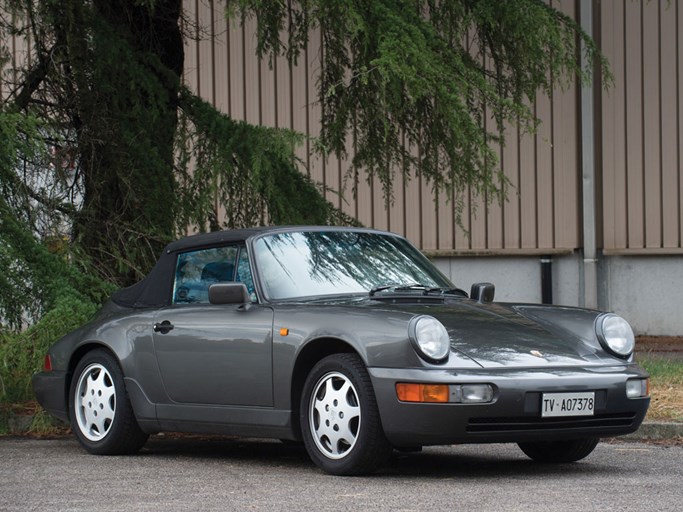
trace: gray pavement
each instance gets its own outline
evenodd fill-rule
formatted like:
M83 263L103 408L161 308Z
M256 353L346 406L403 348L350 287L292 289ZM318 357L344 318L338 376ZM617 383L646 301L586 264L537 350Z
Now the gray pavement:
M372 477L343 478L325 475L311 464L302 448L269 441L252 440L176 438L154 437L137 456L103 457L87 455L73 439L39 440L20 438L0 438L0 511L102 511L263 510L350 511L400 510L535 511L602 511L681 510L683 506L683 447L635 443L601 443L593 454L580 463L561 465L542 465L531 462L513 445L477 445L428 448L421 453L395 456L389 466Z

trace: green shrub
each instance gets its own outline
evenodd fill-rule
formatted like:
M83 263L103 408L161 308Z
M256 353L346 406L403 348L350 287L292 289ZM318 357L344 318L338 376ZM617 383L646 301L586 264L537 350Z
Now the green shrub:
M7 403L15 403L33 399L31 387L31 375L42 368L44 357L49 346L61 337L85 322L96 312L97 305L92 302L71 297L67 297L57 303L55 307L46 313L40 321L26 330L19 332L0 332L0 398Z

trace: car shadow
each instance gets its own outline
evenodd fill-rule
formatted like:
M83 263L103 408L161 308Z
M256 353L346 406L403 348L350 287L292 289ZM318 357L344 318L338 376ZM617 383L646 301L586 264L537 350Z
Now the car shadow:
M577 474L603 473L609 468L603 465L591 463L589 458L581 462L565 464L545 464L534 462L521 453L512 455L509 449L488 449L485 453L473 454L470 447L468 452L462 451L459 446L425 448L422 452L405 454L395 451L389 465L380 471L384 476L398 478L420 476L426 478L442 479L446 478L469 479L477 479L489 477L517 477L522 475L526 477L543 476L567 476Z
M263 464L276 466L289 465L296 467L313 466L302 444L283 443L277 440L242 438L222 436L164 433L151 437L137 456L170 457L188 457L204 459L223 459L244 462L254 461Z
M508 445L500 445L500 450L495 448L480 452L471 446L465 447L455 445L444 447L426 447L422 451L409 453L394 451L388 463L374 474L388 478L412 478L417 477L441 479L447 478L474 479L489 477L512 477L522 474L526 476L567 476L577 474L601 474L611 470L609 466L591 461L590 457L584 461L568 464L544 464L533 462L516 449L511 450ZM276 440L178 434L153 435L138 456L204 459L222 459L246 463L252 462L270 467L317 470L309 458L303 444L284 443Z

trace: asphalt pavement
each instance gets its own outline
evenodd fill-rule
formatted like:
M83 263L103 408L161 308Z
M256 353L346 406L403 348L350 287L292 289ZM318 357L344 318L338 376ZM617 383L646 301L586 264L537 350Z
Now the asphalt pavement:
M541 465L528 460L515 445L474 445L427 448L421 453L394 456L389 466L370 477L335 477L324 474L309 461L303 448L272 441L251 440L154 437L138 456L90 456L71 438L40 440L24 438L0 438L0 511L182 511L186 510L349 511L456 511L606 511L681 510L683 499L683 446L603 442L584 462L560 465Z

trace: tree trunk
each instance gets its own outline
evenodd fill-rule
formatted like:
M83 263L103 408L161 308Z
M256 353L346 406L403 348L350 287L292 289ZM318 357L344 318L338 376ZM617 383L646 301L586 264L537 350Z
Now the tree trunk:
M75 224L75 235L102 274L126 286L141 278L156 259L164 243L174 236L174 140L177 124L178 97L184 57L182 36L179 25L181 0L158 0L150 7L134 0L95 0L91 12L78 0L68 31L69 57L78 105L73 120L77 132L78 148L85 190L83 208ZM93 32L90 38L78 24L91 25Z

